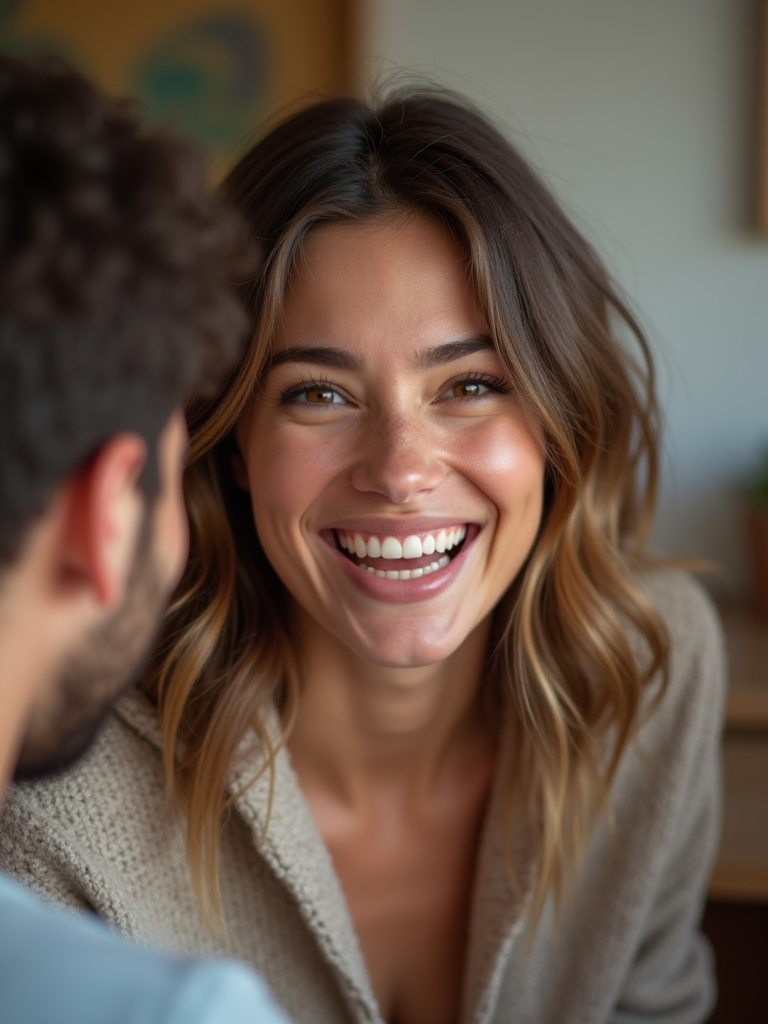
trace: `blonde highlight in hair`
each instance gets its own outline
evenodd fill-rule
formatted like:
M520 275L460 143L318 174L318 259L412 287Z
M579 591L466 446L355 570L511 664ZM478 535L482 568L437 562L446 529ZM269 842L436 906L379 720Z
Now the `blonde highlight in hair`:
M273 772L276 746L288 736L301 692L285 589L260 548L248 496L235 485L232 466L237 454L232 431L266 372L288 278L308 231L319 222L418 212L441 219L466 249L468 269L501 359L543 436L546 450L545 509L539 535L523 568L496 610L487 672L515 709L519 740L508 786L508 814L524 813L537 829L540 856L531 912L532 929L551 893L558 909L577 871L600 810L610 813L610 788L618 763L638 724L663 693L668 667L668 639L663 623L638 586L655 497L658 468L658 417L651 357L641 331L592 251L524 160L484 117L451 95L424 91L397 94L374 108L350 99L321 103L286 120L242 158L224 185L228 196L242 209L266 255L265 269L244 289L254 328L252 341L239 366L214 400L189 409L191 447L186 489L190 523L190 558L144 687L159 704L169 789L186 813L189 860L200 900L210 920L218 914L217 854L227 779L239 743L254 729L264 749L263 770ZM277 706L283 729L277 740L268 731L269 710ZM625 345L634 341L639 356L632 357Z

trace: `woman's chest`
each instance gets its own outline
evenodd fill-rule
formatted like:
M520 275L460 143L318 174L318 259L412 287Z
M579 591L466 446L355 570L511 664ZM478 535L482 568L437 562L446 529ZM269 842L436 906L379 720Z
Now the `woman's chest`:
M453 1024L459 1013L470 904L482 806L458 808L454 813L419 817L393 816L359 822L356 827L327 832L324 837L332 857L384 1019L393 1024Z

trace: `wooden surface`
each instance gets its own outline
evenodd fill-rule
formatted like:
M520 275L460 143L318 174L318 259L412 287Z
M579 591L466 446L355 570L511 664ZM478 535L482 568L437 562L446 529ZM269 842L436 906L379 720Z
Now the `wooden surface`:
M756 902L768 902L768 736L756 732L730 733L725 735L723 747L725 786L725 800L722 839L717 863L710 885L711 898Z
M721 606L729 654L730 676L723 750L725 797L722 840L717 863L710 885L710 897L717 899L768 903L768 624L759 619L747 606L731 604Z
M726 716L726 724L729 729L756 729L768 731L768 623L759 618L749 605L726 603L720 605L721 616L725 627L729 661L729 686Z

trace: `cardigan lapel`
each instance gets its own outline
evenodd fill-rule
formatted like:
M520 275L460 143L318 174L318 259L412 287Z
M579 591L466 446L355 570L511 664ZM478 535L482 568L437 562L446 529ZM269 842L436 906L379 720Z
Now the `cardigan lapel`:
M514 740L513 715L507 714L502 732L493 782L479 844L472 901L462 1000L461 1024L487 1024L495 1019L495 1011L504 972L516 942L521 940L535 876L536 859L532 832L523 822L523 815L513 815L515 825L511 851L520 886L515 890L510 880L505 855L505 826L509 813L506 797L507 782L510 771Z
M272 809L264 840L264 820L269 797L269 777L263 776L236 800L237 808L255 832L261 854L294 896L309 927L344 986L361 1020L381 1022L377 1003L341 887L330 856L298 784L285 747L277 754ZM519 824L511 847L520 887L515 891L509 879L504 850L505 795L514 742L512 716L507 714L480 842L470 916L470 926L460 1024L489 1024L493 1019L504 972L515 944L523 930L537 865L532 830ZM246 765L258 765L258 748L232 779L231 791L243 790L254 774ZM274 736L278 735L276 718Z
M270 817L267 823L267 809L270 803L270 781L267 772L250 785L261 763L260 745L252 734L239 748L226 790L235 795L235 807L253 834L256 847L273 872L295 898L303 918L339 979L358 1021L381 1023L380 1013L341 887L329 854L299 786L285 747L276 756ZM479 846L472 901L460 1024L489 1024L493 1020L504 971L516 942L521 938L536 869L534 836L518 814L513 843L513 855L520 882L519 892L509 882L504 851L505 792L514 742L512 715L507 715L500 739L499 752ZM133 692L121 701L116 711L130 726L160 749L163 741L156 711L142 695ZM276 713L270 724L273 737L280 735Z
M270 804L270 780L267 772L251 784L262 763L261 748L253 733L238 748L227 784L228 795L235 795L234 805L253 835L256 847L275 875L293 895L302 915L325 957L339 978L358 1021L381 1023L380 1013L345 900L328 851L301 792L286 749L280 749L276 758L270 816L267 823L267 810ZM157 748L162 749L162 735L156 709L139 693L134 691L123 697L116 709L122 719ZM268 726L275 743L279 735L278 716L273 711Z
M240 759L228 785L229 793L236 793L235 805L254 835L259 850L275 875L293 895L303 917L325 956L339 978L358 1020L369 1022L381 1022L380 1013L344 896L329 853L300 788L285 747L279 750L275 762L271 811L267 820L270 792L269 773L264 773L255 784L249 785L262 760L255 739L251 743L252 750ZM277 719L275 715L273 735L278 736Z

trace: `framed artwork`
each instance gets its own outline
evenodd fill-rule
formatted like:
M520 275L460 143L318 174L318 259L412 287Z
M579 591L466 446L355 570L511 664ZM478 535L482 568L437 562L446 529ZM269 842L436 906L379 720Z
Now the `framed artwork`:
M355 89L360 70L357 50L358 0L0 0L0 50L20 55L43 52L60 53L112 93L137 97L150 120L173 122L205 147L218 174L257 133L260 125L273 114L325 96Z

